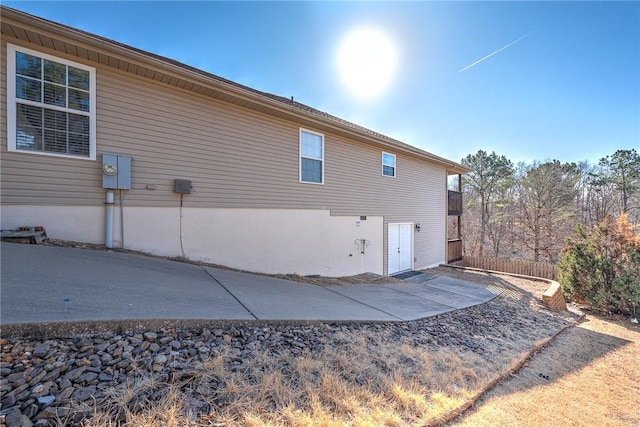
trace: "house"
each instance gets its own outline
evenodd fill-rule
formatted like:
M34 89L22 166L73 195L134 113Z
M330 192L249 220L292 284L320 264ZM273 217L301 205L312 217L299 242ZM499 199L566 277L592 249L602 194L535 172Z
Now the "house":
M50 238L96 243L167 256L180 256L255 272L339 276L370 272L386 274L438 265L447 261L448 175L469 172L461 165L286 98L260 92L166 58L2 6L1 70L2 74L1 154L1 229L30 225L44 226Z

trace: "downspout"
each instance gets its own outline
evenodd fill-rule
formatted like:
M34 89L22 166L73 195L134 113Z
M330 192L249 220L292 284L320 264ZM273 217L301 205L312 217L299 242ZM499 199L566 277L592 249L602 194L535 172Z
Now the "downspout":
M121 242L121 249L125 249L124 234L124 219L123 190L121 189L119 190L120 204L120 220Z
M106 203L105 201L106 209L106 215L105 238L105 245L108 249L113 247L113 233L114 211L114 195L113 191L107 191L106 196Z

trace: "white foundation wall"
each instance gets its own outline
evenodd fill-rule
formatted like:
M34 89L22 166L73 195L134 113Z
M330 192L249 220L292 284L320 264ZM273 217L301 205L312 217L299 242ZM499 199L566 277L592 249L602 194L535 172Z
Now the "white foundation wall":
M103 244L105 235L105 208L98 207L64 206L5 205L1 205L0 210L0 222L2 230L13 229L23 226L43 226L49 238L60 239L81 242Z
M182 208L182 242L186 258L256 272L275 274L281 273L314 274L333 277L353 275L365 272L383 273L383 217L368 217L364 220L354 216L331 216L327 210ZM3 205L0 212L2 229L39 225L45 227L48 237L90 243L105 243L105 208L95 207L34 206ZM125 248L163 256L181 256L180 229L180 208L124 207L124 240ZM114 215L113 239L115 248L121 245L121 227L120 208L116 205ZM363 251L361 240L366 240Z

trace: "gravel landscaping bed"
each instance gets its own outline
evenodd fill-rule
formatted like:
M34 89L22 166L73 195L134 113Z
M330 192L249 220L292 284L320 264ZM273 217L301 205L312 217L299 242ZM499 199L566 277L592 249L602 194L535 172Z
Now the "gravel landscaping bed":
M6 426L77 425L97 409L110 408L117 390L130 389L130 393L123 405L127 410L111 410L110 419L115 422L125 422L125 414L143 410L163 396L162 389L169 385L176 386L185 397L183 409L186 419L197 425L217 412L222 412L229 405L228 396L217 392L228 380L249 375L263 359L284 366L297 358L311 357L328 349L350 351L350 347L365 345L374 354L384 342L386 350L407 346L428 351L450 350L490 365L498 360L506 366L519 355L531 349L534 342L547 338L575 319L569 312L557 313L546 310L534 295L543 284L517 279L521 288L504 278L467 273L440 268L431 272L450 275L503 289L501 296L485 304L417 321L390 323L360 324L268 325L192 330L164 330L41 340L17 339L0 339L2 354L0 365L1 416ZM199 375L198 370L214 359L221 363L220 369L228 374L228 378L214 378L203 388L201 380L195 385L190 379ZM138 379L151 379L155 385L151 387L133 387ZM494 375L499 375L504 366L497 366Z

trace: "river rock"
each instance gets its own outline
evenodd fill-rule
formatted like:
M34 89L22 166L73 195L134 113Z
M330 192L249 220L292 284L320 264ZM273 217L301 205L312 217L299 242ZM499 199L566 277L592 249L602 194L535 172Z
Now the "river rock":
M33 351L33 355L40 358L44 358L48 353L50 351L50 347L49 343L45 343L38 345Z
M143 334L145 340L151 342L155 342L157 338L157 333L153 332L147 332Z
M17 408L13 408L10 412L6 414L5 419L5 425L8 427L20 427L22 423L22 415L21 411Z
M71 397L72 399L73 400L81 402L85 401L91 398L96 392L96 386L94 385L89 385L91 386L83 387L79 388L75 390Z
M48 406L50 405L55 401L55 397L50 395L46 395L48 396L43 396L38 398L37 400L40 405L44 406Z

